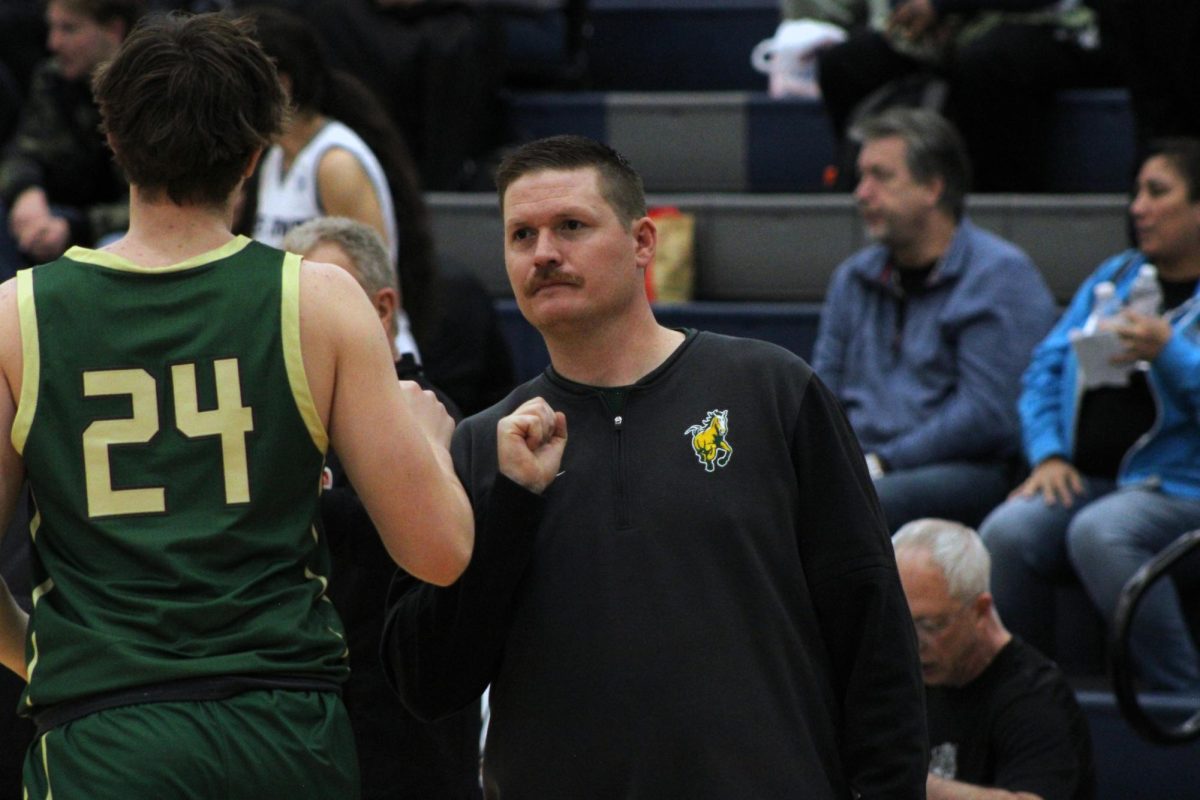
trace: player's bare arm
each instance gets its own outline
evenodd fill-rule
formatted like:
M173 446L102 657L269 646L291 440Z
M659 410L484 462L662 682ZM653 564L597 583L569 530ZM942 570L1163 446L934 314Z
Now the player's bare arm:
M20 371L22 366L15 286L15 279L0 285L0 538L4 535L19 497L24 478L24 467L20 457L13 448L11 435L20 383ZM0 579L0 663L22 677L26 677L24 646L28 617L17 605L6 585Z
M347 217L368 225L375 229L387 244L391 245L381 202L366 171L356 157L347 150L335 147L324 154L317 167L318 193L326 215Z
M379 322L369 301L351 275L336 266L305 261L301 273L300 309L302 349L310 387L332 444L393 559L416 578L443 586L455 581L469 562L474 536L474 522L467 496L456 476L447 448L444 409L429 395L401 390L386 341L379 334Z

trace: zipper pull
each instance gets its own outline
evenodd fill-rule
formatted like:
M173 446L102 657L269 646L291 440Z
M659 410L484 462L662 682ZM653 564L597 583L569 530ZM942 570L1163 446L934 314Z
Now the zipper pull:
M616 429L621 430L623 423L623 417L620 415L614 417L613 422Z

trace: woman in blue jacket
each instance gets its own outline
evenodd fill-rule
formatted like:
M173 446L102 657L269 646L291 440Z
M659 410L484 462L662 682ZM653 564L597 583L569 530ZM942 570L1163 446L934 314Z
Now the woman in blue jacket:
M1130 211L1140 248L1109 258L1083 283L1059 322L1034 351L1019 403L1025 452L1033 472L985 521L980 530L993 558L992 586L997 606L1009 627L1037 646L1048 645L1054 580L1070 564L1104 617L1111 621L1122 586L1146 560L1184 533L1200 527L1200 295L1200 140L1174 139L1158 142L1141 166ZM1162 315L1138 313L1127 308L1112 322L1122 349L1113 362L1134 365L1128 385L1090 388L1070 341L1091 314L1096 283L1115 283L1117 297L1126 301L1141 264L1154 263L1163 297ZM1197 654L1171 583L1164 582L1144 600L1132 637L1132 650L1142 678L1152 689L1200 688Z

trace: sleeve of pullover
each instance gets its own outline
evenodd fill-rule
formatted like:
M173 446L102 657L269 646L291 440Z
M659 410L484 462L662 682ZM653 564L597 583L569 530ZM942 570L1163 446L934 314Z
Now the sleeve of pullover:
M797 542L830 661L831 679L843 726L840 738L843 764L850 784L861 798L924 798L928 751L924 697L912 620L899 579L887 529L857 442L834 397L815 376L805 391L792 451L807 525Z
M458 581L447 587L436 587L399 572L389 594L387 616L381 645L385 672L407 708L419 718L430 720L446 716L477 698L491 681L500 662L510 626L514 597L532 552L544 499L499 475L482 508L476 507L476 540L471 562Z

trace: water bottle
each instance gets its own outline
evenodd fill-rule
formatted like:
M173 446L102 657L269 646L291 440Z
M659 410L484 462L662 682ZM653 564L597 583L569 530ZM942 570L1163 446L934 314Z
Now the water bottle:
M1158 280L1156 267L1148 263L1141 266L1131 288L1128 301L1128 308L1143 315L1154 316L1160 315L1163 298L1160 284Z
M1096 284L1093 289L1093 300L1092 309L1083 326L1083 335L1092 335L1105 322L1116 316L1120 310L1120 302L1116 295L1115 286L1111 281L1104 281Z

